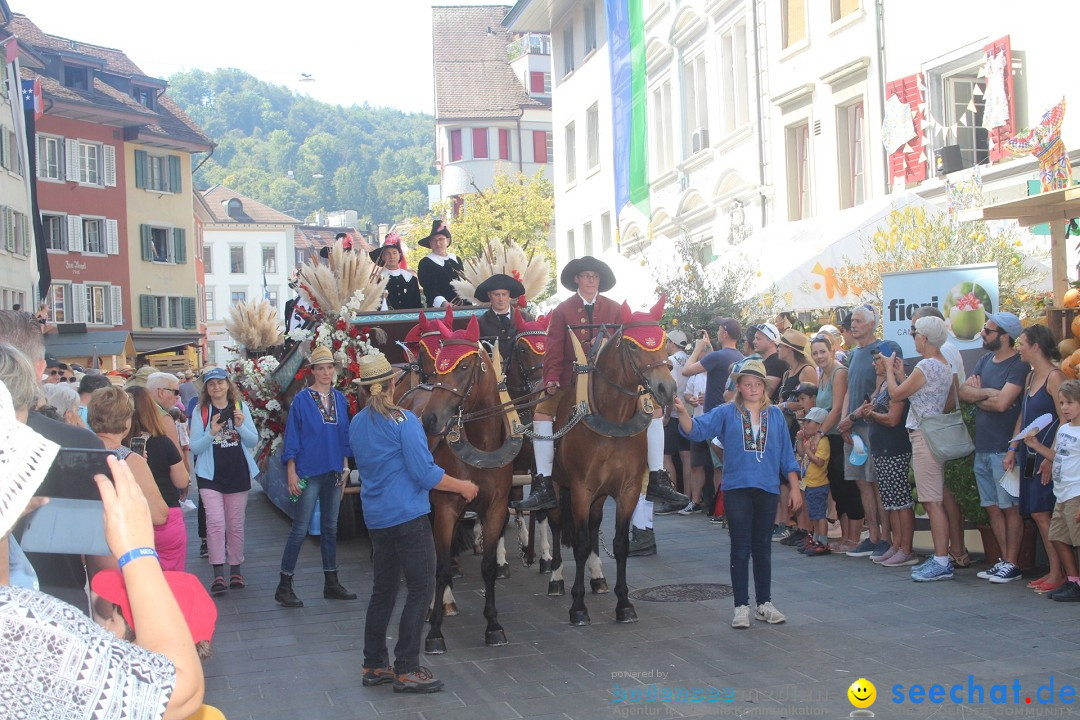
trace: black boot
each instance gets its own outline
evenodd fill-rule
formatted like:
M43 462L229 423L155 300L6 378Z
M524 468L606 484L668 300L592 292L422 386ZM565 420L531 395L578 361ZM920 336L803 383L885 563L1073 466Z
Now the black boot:
M657 554L655 536L653 529L640 529L632 526L629 543L628 557L647 556Z
M682 507L686 507L690 501L689 497L677 491L666 470L650 471L648 485L646 493L646 500L654 502L662 502L673 503Z
M515 510L526 511L535 511L549 509L557 507L557 502L551 478L537 473L533 478L530 488L530 494L528 498L522 501L515 501L510 504Z
M280 575L280 580L275 593L275 601L286 607L303 607L303 603L295 594L292 587L293 575L282 572Z
M324 571L325 580L324 585L324 599L347 600L353 600L357 599L357 595L348 591L339 583L337 571Z

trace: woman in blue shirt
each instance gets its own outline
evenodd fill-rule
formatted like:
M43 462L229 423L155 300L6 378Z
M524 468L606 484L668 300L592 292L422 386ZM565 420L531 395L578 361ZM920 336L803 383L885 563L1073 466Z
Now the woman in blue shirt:
M415 415L394 405L392 400L398 373L381 353L361 357L356 383L367 388L369 395L366 407L353 418L349 430L349 439L360 476L363 513L373 548L373 585L365 623L365 641L362 685L370 686L393 682L395 692L430 693L442 689L442 682L419 664L420 640L427 608L435 589L436 556L430 521L429 491L434 490L458 493L471 502L479 490L473 482L452 478L434 463L422 425ZM405 576L407 595L400 619L394 666L390 667L386 636L402 571Z
M717 436L725 449L723 490L724 502L731 540L730 571L734 593L735 611L732 628L749 628L749 561L752 556L755 582L756 619L773 624L784 622L786 618L771 603L771 541L782 476L787 478L790 486L788 505L792 515L801 508L800 474L782 411L770 404L766 390L766 370L761 360L750 360L730 375L737 385L733 402L723 404L695 419L688 413L680 398L675 399L681 433L692 441L707 441Z

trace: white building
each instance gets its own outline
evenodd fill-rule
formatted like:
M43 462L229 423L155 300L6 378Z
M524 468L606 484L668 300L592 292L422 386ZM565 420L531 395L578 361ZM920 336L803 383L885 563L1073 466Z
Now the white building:
M432 8L435 92L436 153L441 185L440 199L461 202L459 197L491 187L497 172L521 172L530 177L541 171L547 174L552 161L551 128L551 48L547 36L511 33L502 23L509 6L458 6Z
M288 281L295 257L295 228L302 222L225 187L218 185L201 192L213 219L203 225L203 257L205 280L205 313L207 332L207 362L214 365L226 362L234 356L227 348L235 345L224 329L224 321L231 307L237 303L264 297L283 313L285 302L291 298Z

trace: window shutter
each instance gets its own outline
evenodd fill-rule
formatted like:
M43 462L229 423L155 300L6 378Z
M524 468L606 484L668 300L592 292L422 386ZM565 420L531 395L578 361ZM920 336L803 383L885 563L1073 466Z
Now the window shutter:
M535 163L546 163L547 159L547 152L546 131L533 130L533 155Z
M0 221L3 227L0 229L0 233L4 249L10 252L14 252L15 242L13 223L13 212L11 208L0 206Z
M529 74L529 89L531 93L544 93L544 73L542 72L531 71Z
M141 255L143 261L153 261L152 235L150 226L146 225L140 225Z
M72 303L72 308L73 322L80 323L86 322L86 285L74 283L71 285Z
M110 311L112 324L115 326L123 324L122 289L120 286L114 285L110 287Z
M499 159L504 160L510 160L509 141L509 130L503 129L499 129L498 133L499 141Z
M116 151L114 146L108 145L103 145L104 185L107 187L116 187Z
M889 155L889 172L890 182L895 182L897 177L908 185L923 181L927 178L928 163L924 153L924 140L923 127L925 116L922 106L924 96L921 74L915 74L886 83L886 98L896 95L899 100L909 106L913 112L913 125L915 132L915 137L908 141L905 145Z
M178 193L182 191L181 168L181 157L169 154L168 159L169 183L168 191Z
M156 297L149 295L140 295L140 327L154 327L158 325L157 318L157 308Z
M181 300L182 325L184 329L194 329L196 326L196 302L194 297L183 297Z
M1008 119L1005 124L991 129L989 133L989 160L993 163L1011 155L1005 151L1004 142L1017 133L1016 113L1010 36L1006 35L1002 38L991 43L984 48L987 55L1004 55L1004 87L1008 108Z
M450 158L451 162L456 162L462 160L462 145L461 130L452 130L450 134L451 156Z
M185 233L184 228L174 228L172 232L173 236L174 248L173 261L176 263L187 263Z
M22 249L22 254L28 257L31 252L31 241L32 237L31 230L31 223L32 221L30 216L24 216L24 221L22 225L23 240Z
M147 188L147 153L142 150L134 150L135 177L135 182L136 188Z
M472 131L473 154L472 155L474 159L486 159L489 157L488 138L488 129L486 128L473 128Z
M67 220L68 250L72 252L84 252L82 217L77 215L68 215Z
M66 180L72 182L79 182L80 176L79 143L76 139L65 139L64 143L65 147Z
M106 250L109 255L119 255L118 221L114 219L105 219L106 239Z

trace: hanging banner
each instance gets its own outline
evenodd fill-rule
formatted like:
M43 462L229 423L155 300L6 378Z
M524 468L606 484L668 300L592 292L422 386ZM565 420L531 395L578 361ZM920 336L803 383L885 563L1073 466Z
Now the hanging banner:
M614 184L617 217L628 203L633 203L646 217L650 217L647 154L647 123L646 106L647 96L645 64L644 20L641 0L606 0L607 36L611 70Z
M996 264L990 263L888 273L882 273L883 339L898 342L906 357L917 354L910 332L911 318L920 307L928 305L938 308L944 316L950 341L961 350L982 348L981 331L988 315L999 310L998 270Z

